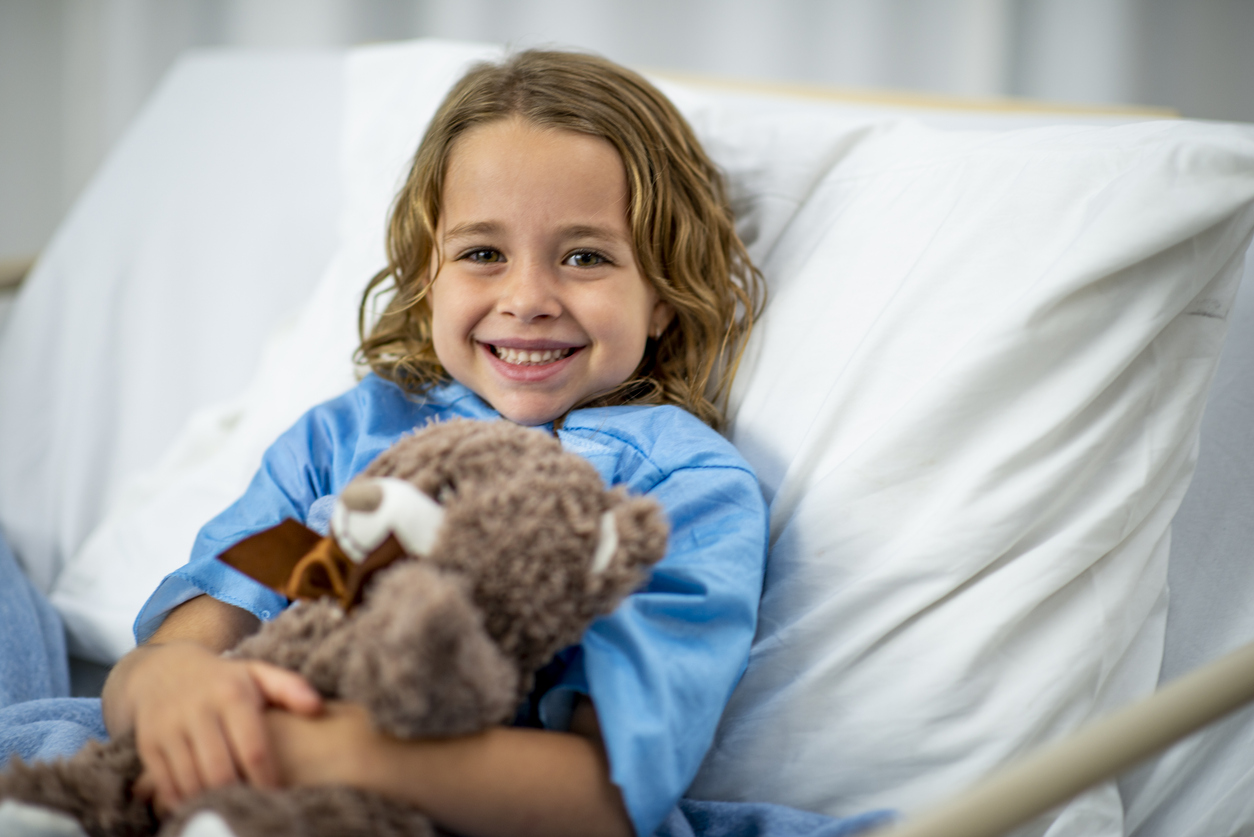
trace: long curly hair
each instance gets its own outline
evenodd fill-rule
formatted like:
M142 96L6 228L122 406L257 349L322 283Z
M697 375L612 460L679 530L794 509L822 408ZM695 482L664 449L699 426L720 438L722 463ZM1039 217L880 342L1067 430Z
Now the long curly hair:
M500 64L477 64L452 88L432 120L416 152L407 180L394 201L387 236L388 265L368 283L359 312L360 343L356 360L415 395L450 378L434 352L429 297L433 263L438 276L439 258L436 236L448 158L459 136L475 127L506 118L520 118L535 126L567 130L605 139L618 151L626 169L629 192L628 219L640 272L676 314L660 336L648 339L642 359L630 378L610 391L598 394L575 407L633 404L671 404L683 407L717 430L723 424L726 399L748 335L764 301L765 285L735 231L722 176L672 103L642 77L605 59L582 53L530 50L515 54ZM391 299L370 328L372 300L391 292Z

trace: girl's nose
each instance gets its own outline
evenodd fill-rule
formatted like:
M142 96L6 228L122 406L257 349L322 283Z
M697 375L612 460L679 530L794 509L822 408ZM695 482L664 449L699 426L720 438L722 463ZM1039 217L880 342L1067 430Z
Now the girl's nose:
M557 278L552 270L545 265L530 261L524 261L515 265L500 286L499 311L527 322L560 316L562 308L558 293Z

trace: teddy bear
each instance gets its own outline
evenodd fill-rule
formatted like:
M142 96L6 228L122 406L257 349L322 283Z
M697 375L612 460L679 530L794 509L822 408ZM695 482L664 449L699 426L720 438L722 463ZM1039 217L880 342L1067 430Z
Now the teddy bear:
M577 642L590 623L639 586L666 549L667 522L656 502L605 486L590 462L565 450L553 435L501 421L449 420L407 435L381 454L340 493L325 537L292 520L242 541L218 558L294 600L294 604L227 653L238 657L264 660L301 673L326 698L358 702L367 709L376 728L398 738L457 736L510 721L532 688L536 674L561 650ZM0 797L70 818L90 837L227 833L242 837L436 834L432 823L414 807L347 786L264 791L243 784L205 792L162 822L130 790L142 771L132 736L90 744L68 760L30 765L15 760L0 777Z

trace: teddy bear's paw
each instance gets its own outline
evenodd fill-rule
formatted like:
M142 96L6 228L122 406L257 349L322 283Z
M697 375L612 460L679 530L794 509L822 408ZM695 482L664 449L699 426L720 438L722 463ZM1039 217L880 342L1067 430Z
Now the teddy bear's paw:
M0 803L0 834L10 837L90 837L74 818L63 812L27 803L7 799Z
M503 656L484 630L482 619L460 580L415 562L405 562L380 574L367 603L354 619L355 653L347 659L340 688L343 697L365 704L378 728L400 738L467 734L510 718L518 701L519 676L514 666Z
M0 777L0 798L59 812L79 823L87 834L114 837L139 837L152 834L156 828L156 821L147 802L133 797L132 787L142 768L131 736L124 736L109 742L91 741L69 759L29 764L14 759ZM11 833L0 828L0 834Z
M311 655L324 646L345 623L345 613L336 603L328 599L298 602L271 621L263 624L258 632L240 642L235 648L228 652L229 656L262 660L293 671L301 671L306 665ZM313 682L314 687L322 690L319 683Z

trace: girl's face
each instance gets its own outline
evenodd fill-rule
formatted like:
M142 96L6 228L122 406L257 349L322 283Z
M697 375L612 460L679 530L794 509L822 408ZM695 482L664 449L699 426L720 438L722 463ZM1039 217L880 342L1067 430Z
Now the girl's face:
M444 256L429 292L435 353L447 372L511 420L528 426L552 421L583 400L623 383L640 363L648 335L659 334L673 315L639 271L627 217L628 193L625 170L617 151L606 140L559 129L540 128L514 118L474 127L458 139L449 156L437 232L437 252Z

